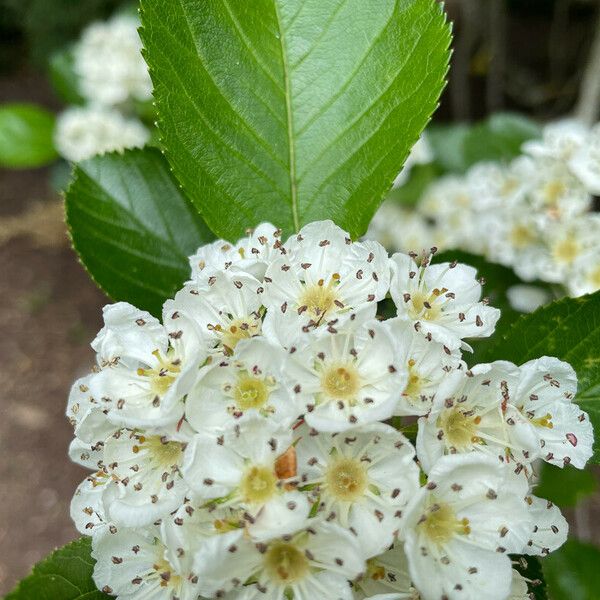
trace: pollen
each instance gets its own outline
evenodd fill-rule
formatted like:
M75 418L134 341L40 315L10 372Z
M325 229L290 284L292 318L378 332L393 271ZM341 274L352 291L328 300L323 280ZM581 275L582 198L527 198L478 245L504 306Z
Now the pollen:
M441 291L436 289L432 291L420 290L411 293L409 312L412 319L423 319L429 321L437 319L441 313L441 307L439 303L436 303L436 299L441 295Z
M342 501L352 502L363 496L368 486L368 480L367 471L363 464L357 459L345 457L341 457L332 461L325 474L325 482L328 493L336 499Z
M571 264L577 257L580 251L580 247L577 241L570 237L568 237L555 244L552 250L552 254L555 260L560 263Z

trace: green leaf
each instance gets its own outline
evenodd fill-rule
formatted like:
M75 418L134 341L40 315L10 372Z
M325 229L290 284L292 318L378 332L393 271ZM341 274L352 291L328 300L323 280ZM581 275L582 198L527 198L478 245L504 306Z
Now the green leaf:
M188 256L214 237L182 193L172 175L164 158L158 150L149 148L142 150L130 150L121 155L111 154L96 157L78 164L74 172L74 178L66 193L66 212L73 245L93 279L115 300L127 301L158 316L165 299L172 297L189 275Z
M597 600L600 592L600 549L593 545L569 539L561 548L547 556L543 561L543 568L551 600Z
M541 127L535 122L520 115L508 113L496 113L481 123L473 127L464 140L463 154L466 167L482 161L508 161L520 155L522 144L526 141L541 136Z
M576 298L566 298L542 307L530 315L522 316L507 328L499 326L496 331L494 343L476 351L476 362L485 362L501 359L507 360L520 364L543 355L554 356L571 364L578 374L578 392L576 398L578 405L588 413L596 431L600 432L600 357L598 351L600 344L600 291L593 294ZM600 462L599 444L600 436L597 436L593 461Z
M429 185L440 176L442 172L439 166L434 163L426 163L413 166L405 183L389 192L386 199L391 200L408 207L416 205Z
M6 596L5 600L108 600L110 597L102 592L98 591L92 578L94 562L91 556L91 538L83 537L57 550L42 561L35 565L31 574L20 582L15 589Z
M164 147L175 173L213 231L226 239L240 237L246 228L266 219L283 228L288 234L311 221L330 217L354 236L362 234L436 106L447 69L450 35L441 6L434 0L255 0L247 3L230 0L142 0L142 36L154 86Z
M51 112L32 104L7 104L0 107L0 166L12 168L31 168L43 166L53 161L57 156L53 141L53 136L55 117Z
M576 505L581 499L594 493L598 486L597 481L593 473L589 470L580 470L570 466L566 466L562 468L544 462L541 467L540 482L535 489L535 494L548 500L561 507L571 507Z
M51 82L54 88L61 99L68 104L75 104L79 105L85 102L79 91L79 78L74 69L74 57L73 48L69 48L57 52L52 55L49 62L49 73Z

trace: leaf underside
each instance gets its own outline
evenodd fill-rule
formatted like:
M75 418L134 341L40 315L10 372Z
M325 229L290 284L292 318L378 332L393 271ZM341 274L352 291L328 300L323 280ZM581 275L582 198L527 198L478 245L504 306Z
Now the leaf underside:
M100 287L113 299L127 301L158 316L164 301L175 294L189 276L188 256L213 237L197 213L185 197L170 172L165 159L157 149L128 150L123 154L111 154L95 157L78 165L74 172L74 178L66 193L66 213L73 244L87 270Z
M163 0L143 0L141 35L154 84L163 143L175 173L212 230L223 238L237 238L249 227L267 219L290 233L308 222L329 217L356 236L362 233L437 104L447 68L450 34L441 6L433 0L381 0L375 3L362 0L256 0L247 3L230 0L175 0L166 7Z

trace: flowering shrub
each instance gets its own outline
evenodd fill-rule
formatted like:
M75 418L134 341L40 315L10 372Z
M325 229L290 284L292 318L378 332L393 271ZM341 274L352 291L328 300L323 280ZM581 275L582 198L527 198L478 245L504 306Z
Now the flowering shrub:
M588 128L581 123L567 120L549 124L543 130L541 139L531 139L522 145L523 154L509 162L482 162L470 167L464 175L444 175L426 187L413 209L406 209L392 201L387 202L373 221L371 234L388 246L407 251L436 244L441 250L458 249L484 256L489 260L512 268L523 281L541 281L560 285L567 295L578 296L597 291L600 287L600 218L593 208L593 197L600 193L600 125ZM515 290L515 306L531 310L551 299L542 289L520 287ZM425 136L420 141L413 160L416 164L432 162L435 158Z
M593 423L598 423L599 294L559 301L509 325L483 292L476 268L437 257L435 248L388 255L382 244L360 238L438 102L447 68L450 34L440 5L433 0L386 1L381 3L265 0L255 3L143 0L141 37L153 85L162 150L147 148L96 156L77 165L65 197L67 222L73 245L93 279L116 301L104 308L104 325L92 343L97 359L93 371L74 383L66 410L75 432L69 456L90 471L73 496L71 516L84 537L39 563L8 600L41 597L72 598L74 593L97 598L188 600L223 598L288 600L519 599L545 594L538 560L564 544L569 527L556 504L534 494L541 463L573 473L594 456Z

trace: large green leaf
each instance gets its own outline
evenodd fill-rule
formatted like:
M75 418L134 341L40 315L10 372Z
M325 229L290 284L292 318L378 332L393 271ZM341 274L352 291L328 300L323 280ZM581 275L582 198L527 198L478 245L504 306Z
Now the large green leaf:
M54 552L34 567L32 573L18 584L16 588L6 596L5 600L109 600L109 596L97 590L92 577L94 562L91 556L91 545L90 538L83 537Z
M41 107L30 104L7 104L0 107L0 166L12 168L31 168L43 166L53 161L57 156L53 141L53 135L55 118L52 113Z
M113 299L128 301L159 316L164 299L171 297L189 276L188 256L213 237L197 213L182 193L173 177L163 156L157 149L128 150L123 154L109 154L92 158L77 165L73 180L66 193L66 215L74 247L93 278Z
M559 549L551 554L543 560L543 570L546 580L550 597L554 600L597 600L600 596L600 549L593 545L574 540L570 540Z
M596 432L600 432L600 317L600 291L596 293L578 298L566 298L543 307L531 314L519 318L507 328L499 326L496 333L496 342L476 351L476 362L485 362L500 359L508 360L519 364L543 355L554 356L571 364L577 372L579 385L576 400L580 407L589 414ZM600 436L597 435L596 449L594 461L598 462L600 458L599 447Z
M362 234L438 102L447 68L450 35L441 6L434 0L243 0L142 0L142 36L154 85L164 146L175 173L213 231L225 238L240 236L247 227L269 219L289 233L312 220L331 218L354 235Z

